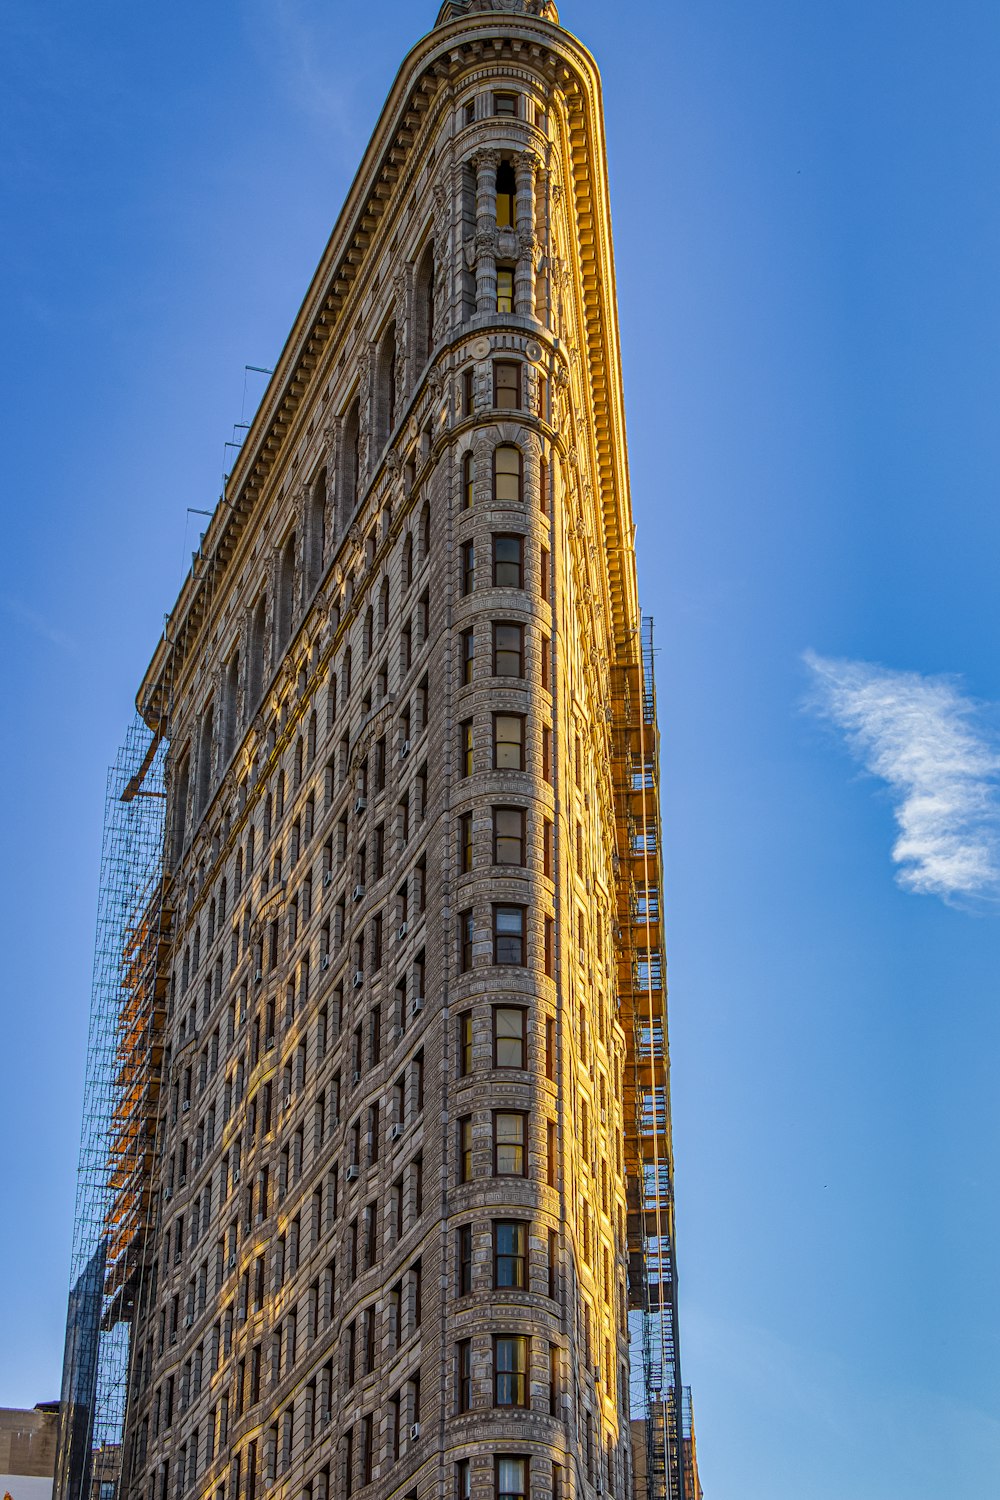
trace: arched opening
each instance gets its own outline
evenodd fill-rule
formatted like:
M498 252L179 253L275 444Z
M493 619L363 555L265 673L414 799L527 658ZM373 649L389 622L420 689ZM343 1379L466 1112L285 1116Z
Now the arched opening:
M178 859L182 851L187 820L187 812L190 789L190 753L186 749L180 760L177 773L172 812L172 852L174 860Z
M397 359L396 336L396 325L394 321L386 331L378 354L376 385L376 451L380 452L387 442L395 426L396 418L396 369Z
M418 263L415 278L415 328L417 364L419 369L433 354L435 337L434 316L435 273L434 246L432 241L426 248Z
M249 668L249 710L253 711L262 696L268 661L266 637L266 596L262 594L254 612L251 629Z
M222 731L223 763L228 764L234 752L238 717L238 701L240 660L238 649L232 655L227 665L224 686L223 717Z
M355 508L359 496L360 476L360 401L355 399L349 409L344 422L340 468L341 472L340 494L341 498L341 525L345 524Z
M379 628L380 634L384 635L388 628L389 620L389 583L388 578L383 578L380 588L379 601Z
M326 542L326 510L327 470L324 466L314 483L310 495L308 525L308 576L310 592L317 586L322 575Z
M283 550L280 563L276 624L276 644L279 652L284 649L291 637L294 612L295 572L295 537L294 532L289 538Z
M202 812L208 800L212 777L212 758L214 727L214 706L209 702L202 714L199 738L197 772L197 812Z

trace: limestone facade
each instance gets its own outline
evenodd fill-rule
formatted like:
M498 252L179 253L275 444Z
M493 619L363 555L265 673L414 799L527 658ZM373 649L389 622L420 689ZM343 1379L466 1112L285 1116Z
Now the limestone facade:
M142 714L170 739L167 880L174 914L162 1101L147 1268L135 1315L122 1492L137 1499L387 1496L552 1500L630 1492L623 1109L626 1039L616 1015L615 807L611 773L612 667L637 616L602 120L597 68L545 3L446 3L436 26L407 56L254 423L138 696Z

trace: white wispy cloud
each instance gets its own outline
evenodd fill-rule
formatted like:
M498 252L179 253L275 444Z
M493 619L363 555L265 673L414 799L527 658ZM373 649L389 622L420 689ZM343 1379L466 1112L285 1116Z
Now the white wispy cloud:
M812 706L841 730L856 760L888 785L899 831L892 853L900 886L910 891L951 899L1000 897L1000 755L995 731L984 724L981 705L962 693L952 678L891 670L872 663L826 658L809 651L803 657L812 675Z

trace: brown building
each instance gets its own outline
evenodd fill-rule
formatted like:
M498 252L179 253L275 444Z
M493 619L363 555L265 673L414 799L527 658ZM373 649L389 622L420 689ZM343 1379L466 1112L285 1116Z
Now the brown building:
M0 1408L0 1497L16 1500L48 1500L52 1493L59 1419L58 1402L37 1404L32 1410Z
M664 1410L679 1394L651 657L643 658L635 576L599 76L547 0L452 0L405 59L273 377L137 697L155 745L167 745L166 862L128 929L120 1021L102 1326L132 1330L121 1490L143 1500L253 1500L261 1494L517 1500L633 1492L632 1419ZM697 1487L666 1422L649 1421L642 1443L643 1491L695 1500ZM123 795L141 792L153 749Z

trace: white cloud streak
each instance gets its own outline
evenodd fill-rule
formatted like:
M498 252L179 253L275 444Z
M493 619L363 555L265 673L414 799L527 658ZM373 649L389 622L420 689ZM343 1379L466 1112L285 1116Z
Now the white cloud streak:
M803 657L812 675L814 709L842 730L850 750L867 771L883 780L889 788L899 832L892 853L900 886L912 892L935 895L947 901L1000 896L1000 760L995 735L976 722L981 708L948 678L886 669L876 664L826 658L809 651Z

